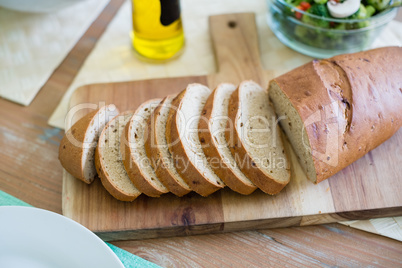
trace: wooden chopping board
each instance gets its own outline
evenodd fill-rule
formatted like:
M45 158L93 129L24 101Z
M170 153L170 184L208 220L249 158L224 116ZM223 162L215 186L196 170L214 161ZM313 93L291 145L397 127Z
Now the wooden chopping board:
M98 179L91 186L80 182L64 171L63 178L63 214L84 225L105 240L124 240L223 232L242 230L319 224L347 220L402 215L402 150L402 131L399 131L389 140L350 166L329 179L317 185L308 181L289 145L292 173L291 183L277 196L270 196L258 190L249 196L243 196L226 188L206 198L193 193L181 198L168 193L159 198L150 198L143 195L131 203L117 201L105 191ZM250 13L211 16L209 20L210 32L218 67L218 73L205 76L182 77L117 83L87 85L77 90L71 98L70 111L73 123L91 110L101 105L113 103L122 111L134 109L146 100L179 92L189 83L199 82L213 88L220 82L238 83L245 79L252 79L265 87L273 74L262 69L259 56L258 41L254 15Z

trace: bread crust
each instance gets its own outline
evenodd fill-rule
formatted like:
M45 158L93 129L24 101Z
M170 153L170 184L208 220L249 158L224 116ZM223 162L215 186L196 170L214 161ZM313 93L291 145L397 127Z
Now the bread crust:
M269 175L265 173L254 164L251 157L247 151L239 137L240 136L236 128L238 115L241 112L239 108L240 101L239 96L239 88L237 88L232 94L229 101L229 106L228 117L234 124L227 123L227 125L225 133L225 137L228 142L230 150L235 157L235 159L240 169L259 189L268 194L273 195L278 193L286 186L288 182L279 182ZM289 165L289 161L287 161L288 166L287 169L290 177ZM241 158L243 164L239 162Z
M391 137L402 125L402 64L402 47L387 47L351 54L341 55L325 60L310 62L271 81L280 87L298 113L304 123L308 138L317 177L316 182L318 183L328 178L352 163ZM331 103L336 103L340 112L332 116L327 116L331 108ZM310 122L312 117L315 113L322 114L319 121ZM332 133L337 133L338 140L330 140ZM332 157L337 158L331 162ZM318 157L320 153L322 157Z
M241 194L246 195L251 194L257 187L250 183L244 183L232 170L226 163L221 156L216 146L210 127L210 122L215 119L212 118L213 106L216 94L217 88L211 94L207 100L203 109L202 115L208 120L200 120L198 125L199 131L199 136L200 142L202 146L203 151L209 162L212 169L225 184L231 189ZM209 161L212 159L219 159L219 166L216 166Z
M148 119L147 124L148 128L147 135L148 135L145 142L145 147L146 153L148 157L151 161L151 165L154 169L156 174L162 183L167 187L169 191L176 195L180 197L190 192L191 190L188 185L184 185L176 181L176 180L167 167L165 161L161 155L160 148L158 144L157 138L158 132L156 129L156 123L158 119L160 111L165 103L166 97L165 97L154 111L152 115ZM157 167L154 163L158 163Z
M140 193L135 195L129 194L119 189L110 178L110 177L105 170L103 163L100 159L102 152L101 144L98 141L98 145L95 152L95 164L96 170L104 188L109 192L112 196L121 201L130 201L128 202L135 200L140 194ZM109 126L110 122L114 121L116 117L124 115L131 113L133 113L133 111L127 111L122 114L118 115L114 118L106 125L104 130L103 130L99 140L103 140L103 135L105 135L106 131Z
M150 197L160 197L160 195L165 193L168 191L161 191L152 186L152 185L143 174L140 168L134 160L131 149L129 145L133 143L130 137L129 133L132 127L132 121L131 119L125 127L121 137L120 144L120 152L122 156L124 166L129 177L138 190ZM154 99L143 103L136 111L135 115L145 104L156 101ZM146 133L144 133L144 138L146 137Z
M82 160L83 148L73 145L71 141L70 142L71 137L81 144L84 142L85 134L92 120L99 110L99 109L86 115L76 122L65 134L60 143L59 150L59 160L63 167L68 172L73 176L78 179L88 184L92 183L93 180L89 181L84 178Z
M180 131L177 126L177 114L180 109L180 104L182 100L186 93L186 89L185 89L175 97L175 98L172 102L172 107L178 107L178 110L172 109L170 110L167 122L166 132L166 136L169 147L170 152L175 159L181 159L189 164L185 167L176 161L174 161L175 165L178 172L189 186L196 192L202 196L207 196L224 187L224 185L220 185L212 182L205 178L191 162L188 157L184 148L183 144L180 139Z
M82 160L84 148L83 147L85 136L95 117L101 109L106 109L111 105L107 105L87 114L76 122L65 134L60 142L59 151L58 157L61 164L66 171L76 178L88 184L92 183L95 178L88 180L84 177L84 169ZM118 113L118 109L116 107L115 112ZM77 146L77 144L72 144L76 142L81 146ZM96 144L92 145L96 147Z

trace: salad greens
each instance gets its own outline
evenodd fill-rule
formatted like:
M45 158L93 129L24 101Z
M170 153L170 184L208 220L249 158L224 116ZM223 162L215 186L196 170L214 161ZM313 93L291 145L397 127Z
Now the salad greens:
M291 5L295 8L293 12L296 18L301 19L302 16L297 11L297 9L322 17L327 18L332 18L329 12L327 5L328 0L285 0L285 2ZM389 4L391 0L362 0L360 6L359 10L354 14L344 18L347 19L366 19L380 12L386 8ZM331 26L335 27L335 25L320 25L317 19L317 26L325 26L331 28ZM336 2L341 3L349 0L332 0Z
M373 6L377 11L381 11L387 7L390 3L390 0L367 0L367 4Z
M329 12L327 5L328 0L282 0L292 7L281 4L279 0L272 0L271 12L279 31L289 39L298 41L309 46L325 49L345 49L345 47L363 47L375 37L376 31L356 31L348 33L348 30L352 30L364 28L370 26L370 21L363 19L367 19L378 14L389 4L390 0L361 0L359 9L353 15L341 19L337 18L334 22ZM330 0L340 2L350 0ZM364 20L362 21L346 21L351 20ZM310 14L316 15L314 18ZM294 18L289 21L289 17ZM345 22L341 21L345 18ZM298 12L299 10L305 12Z

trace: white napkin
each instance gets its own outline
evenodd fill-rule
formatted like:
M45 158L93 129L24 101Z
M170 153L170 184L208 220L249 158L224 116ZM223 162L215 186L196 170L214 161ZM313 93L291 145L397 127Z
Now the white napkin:
M129 34L131 30L131 5L128 1L123 5L89 56L50 119L49 124L63 129L65 116L67 112L69 100L75 89L85 84L137 80L153 78L200 75L216 72L216 68L208 30L208 16L218 14L240 12L255 12L258 31L261 58L263 65L267 70L275 68L278 74L288 71L313 59L298 53L284 46L275 36L269 28L266 21L267 8L264 0L235 1L231 0L203 0L201 4L193 4L196 2L189 0L181 0L182 8L182 15L186 39L186 47L182 56L176 60L162 64L153 64L142 62L136 58L132 48ZM393 238L402 241L402 217L396 217L362 221L353 221L344 223L353 227ZM386 28L375 42L372 47L402 45L402 23L392 21Z
M397 240L402 241L402 217L389 217L387 218L380 218L367 220L340 222L340 223L354 228L373 233L391 238Z
M17 103L28 106L55 69L61 62L109 1L110 0L87 0L65 8L53 13L24 13L0 8L0 96Z

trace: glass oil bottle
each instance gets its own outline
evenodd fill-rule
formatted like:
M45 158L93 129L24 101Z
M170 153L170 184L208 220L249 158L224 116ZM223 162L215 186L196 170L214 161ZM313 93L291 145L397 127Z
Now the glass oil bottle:
M180 12L180 7L179 0L132 0L133 33L132 38L133 46L140 55L149 59L156 60L165 60L177 55L184 45L184 36Z

